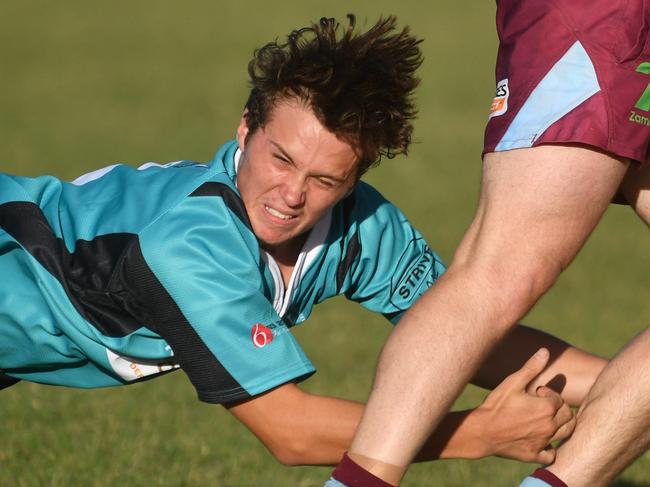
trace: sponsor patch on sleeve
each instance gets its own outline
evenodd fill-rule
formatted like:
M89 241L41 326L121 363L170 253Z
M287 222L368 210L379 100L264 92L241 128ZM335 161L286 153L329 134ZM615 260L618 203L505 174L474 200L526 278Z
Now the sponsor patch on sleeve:
M263 348L272 342L276 338L289 332L288 326L281 320L267 325L260 323L254 324L251 329L251 340L255 348Z
M414 239L409 245L401 257L398 268L402 268L404 259L412 260L401 273L394 276L391 280L391 292L390 301L393 306L401 311L407 310L413 303L418 298L436 281L438 277L435 266L436 259L431 249L427 245L418 250L420 239ZM413 256L414 252L419 252L419 255Z
M497 84L495 96L491 105L489 118L505 114L508 108L508 99L509 95L508 80L507 78L500 81Z

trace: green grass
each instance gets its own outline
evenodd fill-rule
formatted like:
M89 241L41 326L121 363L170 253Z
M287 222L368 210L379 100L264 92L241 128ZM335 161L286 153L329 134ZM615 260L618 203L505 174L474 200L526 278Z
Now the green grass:
M479 183L482 133L494 86L493 67L496 45L493 2L438 2L428 5L412 0L397 2L355 0L343 3L291 0L276 4L254 0L243 2L186 1L40 2L28 0L0 3L0 170L29 175L49 173L68 178L116 161L132 163L210 158L217 147L234 133L247 92L246 65L253 48L323 15L341 17L349 10L371 24L379 14L394 13L422 37L425 57L417 99L421 112L410 157L387 161L366 178L399 205L445 259L449 260L473 213ZM200 403L181 372L119 390L80 391L22 383L2 393L0 404L0 486L74 485L187 486L319 486L329 473L329 468L289 468L278 465L257 441L222 408ZM525 321L609 357L647 324L650 313L650 235L628 208L612 207L578 259ZM296 334L320 372L304 384L311 391L362 400L368 395L378 350L390 331L383 320L339 299L322 305ZM448 461L412 467L404 486L513 486L532 467L495 458L477 462ZM650 486L650 457L645 456L623 474L620 486ZM472 388L458 401L461 408L479 402L483 393Z

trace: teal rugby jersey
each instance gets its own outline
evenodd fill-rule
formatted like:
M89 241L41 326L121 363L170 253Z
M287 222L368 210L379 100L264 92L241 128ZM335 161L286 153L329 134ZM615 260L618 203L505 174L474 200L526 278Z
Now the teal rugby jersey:
M311 230L286 290L276 262L258 246L236 186L237 145L233 140L222 147L209 165L185 161L161 165L149 163L138 169L116 164L67 183L52 177L28 178L0 175L0 370L12 377L43 383L82 387L97 387L127 384L182 367L203 401L222 403L248 398L287 382L304 379L315 371L289 329L307 319L314 305L340 293L395 322L444 271L442 263L398 209L367 184L359 182L352 194L329 211Z

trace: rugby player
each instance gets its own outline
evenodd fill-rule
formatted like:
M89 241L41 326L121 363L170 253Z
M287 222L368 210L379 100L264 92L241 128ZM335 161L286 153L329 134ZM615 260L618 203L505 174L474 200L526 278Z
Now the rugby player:
M497 0L497 26L500 42L496 70L497 94L486 130L481 195L476 215L444 276L400 322L383 348L374 387L349 455L334 476L344 483L350 476L365 477L369 486L378 478L396 485L422 444L493 347L553 284L583 246L612 199L626 200L646 223L650 222L650 166L648 162L650 139L650 5L640 0ZM524 486L565 485L572 487L601 487L650 446L650 331L645 331L625 348L602 373L581 410L575 434L560 448L554 464L524 482ZM435 338L423 342L421 335Z
M19 380L86 388L129 384L182 368L202 401L224 405L257 436L284 464L335 464L349 445L364 408L360 403L305 393L296 384L315 372L290 330L308 318L314 305L339 294L397 323L416 299L444 273L444 265L402 213L359 177L382 157L407 152L415 110L411 98L421 57L418 40L406 30L397 31L394 17L381 20L366 32L356 33L352 16L348 27L339 37L333 18L291 33L285 44L271 43L258 50L249 66L252 89L233 141L225 143L207 165L186 160L163 165L148 163L137 169L115 164L66 182L50 176L31 178L0 175L0 309L0 366L5 387ZM477 384L496 389L476 410L449 414L419 455L421 460L448 457L477 458L492 454L537 462L550 453L546 445L571 433L575 420L567 404L579 404L606 362L541 332L520 325L474 377ZM558 375L567 378L562 397L544 385Z

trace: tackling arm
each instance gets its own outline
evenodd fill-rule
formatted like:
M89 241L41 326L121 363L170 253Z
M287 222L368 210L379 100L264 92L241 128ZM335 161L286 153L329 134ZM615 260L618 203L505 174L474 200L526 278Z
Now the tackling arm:
M448 413L434 434L429 438L417 457L417 462L444 458L460 458L473 459L496 455L524 461L549 462L555 453L546 447L550 442L568 436L574 428L574 416L559 396L548 389L536 394L526 393L526 387L545 367L549 357L547 351L533 356L518 370L507 378L488 396L483 404L474 410ZM356 402L306 393L294 384L286 384L255 398L228 407L231 413L251 430L278 460L285 465L322 465L335 464L349 448L365 406Z

